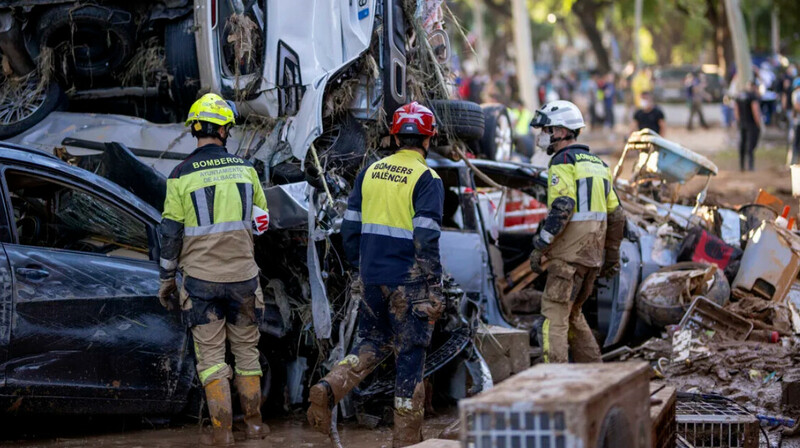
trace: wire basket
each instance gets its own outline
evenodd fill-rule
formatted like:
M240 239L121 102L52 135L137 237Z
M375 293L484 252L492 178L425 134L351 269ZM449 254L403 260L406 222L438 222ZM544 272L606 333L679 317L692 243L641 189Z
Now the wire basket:
M677 433L695 448L759 448L759 420L742 407L735 403L721 397L705 395L685 394L679 394L676 405L676 411Z

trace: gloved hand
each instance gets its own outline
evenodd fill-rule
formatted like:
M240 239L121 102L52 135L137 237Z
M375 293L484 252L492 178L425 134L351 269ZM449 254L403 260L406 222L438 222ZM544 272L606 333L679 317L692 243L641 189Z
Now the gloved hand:
M534 273L541 274L544 272L543 265L543 251L539 249L535 249L531 252L530 259L530 263L531 269Z
M614 261L615 260L606 260L600 271L599 276L607 279L611 279L618 275L620 271L620 264L618 260Z
M420 317L427 317L430 322L434 322L440 318L444 311L445 307L445 303L442 291L441 285L437 284L433 285L429 285L427 289L427 296L414 304L414 312Z
M170 311L177 308L179 304L176 281L174 277L166 279L161 279L158 295L159 301L163 307Z

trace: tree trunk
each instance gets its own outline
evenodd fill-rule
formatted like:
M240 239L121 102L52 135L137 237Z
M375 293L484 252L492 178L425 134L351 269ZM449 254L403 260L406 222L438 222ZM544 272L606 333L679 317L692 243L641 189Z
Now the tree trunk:
M728 23L724 1L714 0L706 0L707 7L706 16L714 30L715 60L726 80L730 82L731 70L735 63L735 57L730 28Z
M603 45L601 33L597 26L597 20L601 6L597 0L578 0L573 4L572 11L576 14L596 56L598 65L597 68L601 73L609 72L611 67L609 55L607 50Z

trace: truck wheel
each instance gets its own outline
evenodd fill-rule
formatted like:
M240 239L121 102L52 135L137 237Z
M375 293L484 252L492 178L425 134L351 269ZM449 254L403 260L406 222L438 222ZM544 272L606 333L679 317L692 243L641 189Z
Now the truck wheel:
M172 98L182 114L187 111L196 98L200 88L200 79L195 38L193 29L195 24L191 14L184 18L169 22L165 27L165 60L168 72L171 77L170 90Z
M480 149L483 156L489 159L499 161L506 161L510 160L513 149L513 144L511 122L506 107L500 104L485 104L481 106L483 110L485 122L485 127L483 135L480 140Z
M106 75L122 67L133 53L135 42L135 24L131 13L122 9L89 4L68 4L51 8L43 14L37 24L37 28L40 47L54 48L58 58L65 57L71 64L77 76L91 78Z
M454 138L465 141L478 140L484 135L485 119L483 109L477 104L469 101L453 100L430 100L429 106L435 114L440 134L448 138Z
M0 123L0 139L8 138L23 132L40 122L51 112L57 109L65 103L65 94L57 82L53 80L48 85L40 86L39 77L34 73L21 78L11 79L0 76Z

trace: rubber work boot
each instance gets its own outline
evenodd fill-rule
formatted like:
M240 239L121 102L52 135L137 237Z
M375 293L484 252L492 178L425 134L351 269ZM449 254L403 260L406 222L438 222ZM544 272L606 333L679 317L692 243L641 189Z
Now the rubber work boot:
M376 364L376 359L373 353L365 351L357 356L353 354L347 356L340 362L318 383L309 390L309 400L310 404L307 414L308 421L315 430L326 435L330 434L333 407L348 393L362 381L374 368Z
M260 410L261 404L261 397L260 376L244 376L236 375L234 382L239 394L242 411L244 416L246 438L252 440L262 439L269 434L269 427L263 423Z
M424 405L425 393L423 383L419 383L415 388L412 398L407 398L395 397L394 422L392 447L395 448L407 447L422 442L422 428L424 417Z
M230 382L226 379L218 379L212 381L205 386L205 390L212 427L210 433L206 433L201 436L200 444L207 446L232 446L234 442L232 431L232 418Z

